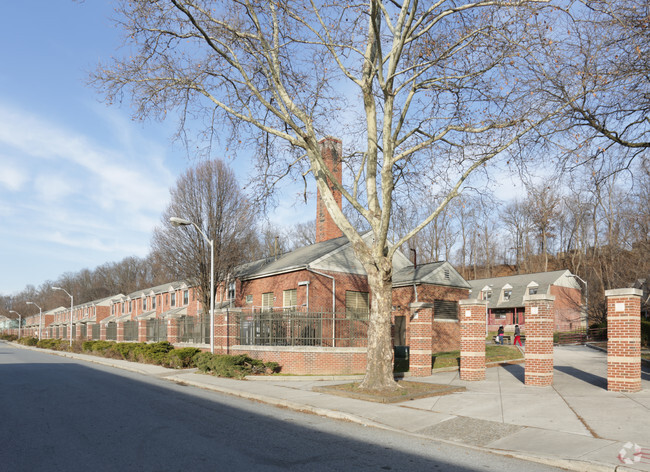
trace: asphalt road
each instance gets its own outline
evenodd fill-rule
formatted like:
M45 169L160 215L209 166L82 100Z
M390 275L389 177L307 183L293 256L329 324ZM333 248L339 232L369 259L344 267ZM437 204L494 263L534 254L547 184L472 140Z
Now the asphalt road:
M128 372L19 348L0 342L0 471L281 471L349 471L546 471L559 469L437 442L276 408Z

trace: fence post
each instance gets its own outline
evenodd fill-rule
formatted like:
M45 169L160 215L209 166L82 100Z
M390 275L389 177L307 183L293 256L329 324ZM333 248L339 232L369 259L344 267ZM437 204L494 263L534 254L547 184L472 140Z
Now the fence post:
M607 368L608 390L619 392L637 392L641 390L641 353L640 304L641 290L629 288L604 291L607 299L607 325L608 331L607 354Z
M124 342L124 331L125 331L123 322L119 322L117 323L116 324L116 342Z
M413 313L410 325L410 372L412 376L430 376L432 372L432 333L433 313L434 305L431 303L416 302L408 305Z
M486 309L488 300L468 299L459 301L460 339L460 380L477 381L485 379L485 349L486 327Z
M543 294L528 295L524 298L526 330L525 363L525 384L535 386L551 386L553 382L553 347L554 315L554 302L555 296Z
M106 340L107 334L107 324L103 323L100 326L100 340Z
M138 342L143 343L147 342L147 321L145 320L138 320Z

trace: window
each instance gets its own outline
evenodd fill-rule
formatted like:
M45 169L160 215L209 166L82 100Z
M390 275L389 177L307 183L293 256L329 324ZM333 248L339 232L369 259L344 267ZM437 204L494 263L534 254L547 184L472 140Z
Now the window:
M486 300L490 300L492 296L492 291L484 291L483 294L484 298L482 299Z
M274 296L273 292L262 293L262 308L268 310L272 309L273 308Z
M115 313L115 305L114 303L111 307L111 315L114 315Z
M507 289L503 291L503 300L505 301L509 301L511 297L512 291L511 289Z
M458 304L454 301L434 300L434 320L458 320Z
M129 303L128 308L129 306L128 310L129 308L129 314L132 310L132 302L130 299Z
M155 309L156 307L156 297L155 295L151 297L151 309Z
M121 307L121 313L124 313L125 311L125 302L122 302Z
M146 301L147 302L146 298L143 298L142 301L142 310L145 311L147 310L147 305Z
M349 318L359 318L366 317L369 312L369 296L368 292L346 291L346 316Z
M248 304L252 304L253 302L253 295L246 295L246 303Z
M534 295L538 293L538 288L536 287L532 287L530 288L529 289L529 295Z
M450 278L450 273L449 269L444 269L444 276L445 280L449 280Z
M183 305L188 305L189 301L189 290L185 290L183 293Z
M288 307L295 307L297 304L297 289L289 289L291 290L287 290L283 291L283 307L287 308Z
M236 293L236 282L231 282L228 287L227 299L230 300L231 300L235 299Z
M177 293L173 292L171 294L171 306L174 307L176 306L176 294Z

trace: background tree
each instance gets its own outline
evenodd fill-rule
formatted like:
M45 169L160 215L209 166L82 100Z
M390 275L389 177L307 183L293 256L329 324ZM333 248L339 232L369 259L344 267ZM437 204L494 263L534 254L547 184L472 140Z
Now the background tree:
M459 195L474 173L497 156L504 156L510 147L556 111L539 99L537 76L523 74L530 53L540 47L546 28L533 33L535 15L545 2L529 0L402 2L373 0L363 3L335 0L324 4L269 0L234 0L223 2L197 0L123 1L118 8L119 22L127 37L128 55L99 70L93 78L110 103L128 95L138 117L164 117L172 108L181 112L181 127L191 115L209 118L209 136L219 127L230 129L231 144L257 145L258 195L269 195L283 175L299 178L310 172L335 223L350 240L356 255L366 269L372 299L369 330L367 371L361 388L396 388L392 373L391 318L392 260L396 250L438 217L448 203ZM353 149L342 157L352 179L349 185L334 180L323 160L318 142L321 137L339 133ZM392 211L397 201L437 201L437 205L410 225L397 241L390 241ZM328 184L342 193L345 201L371 230L374 237L367 241L337 205Z
M214 272L216 281L226 281L233 268L244 261L248 261L257 249L255 214L253 207L243 194L233 171L220 160L211 160L199 163L196 167L191 168L178 178L175 187L170 190L171 200L161 217L161 225L155 228L152 239L152 251L154 256L167 270L177 278L194 279L198 280L203 307L207 311L210 305L210 246L194 227L173 227L168 220L172 217L180 217L195 223L214 243Z

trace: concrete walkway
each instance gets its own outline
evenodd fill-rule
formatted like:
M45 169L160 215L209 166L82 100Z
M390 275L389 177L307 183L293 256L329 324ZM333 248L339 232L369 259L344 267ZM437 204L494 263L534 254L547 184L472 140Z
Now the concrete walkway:
M552 387L530 387L524 385L524 365L507 365L487 369L486 380L478 382L461 381L457 372L444 372L416 380L434 383L465 386L466 391L443 396L408 401L397 404L381 404L340 397L312 391L313 386L341 383L345 380L320 380L314 377L261 377L248 381L225 379L197 373L68 353L57 354L116 367L270 404L401 432L483 449L580 471L650 471L650 369L643 365L642 392L631 394L614 393L606 391L606 353L583 346L555 347L554 383ZM619 456L631 463L625 464Z

